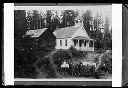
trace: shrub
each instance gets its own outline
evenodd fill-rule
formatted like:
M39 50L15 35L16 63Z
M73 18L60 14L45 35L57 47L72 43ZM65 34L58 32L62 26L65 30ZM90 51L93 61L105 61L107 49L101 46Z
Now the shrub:
M86 51L81 51L77 50L74 46L72 46L67 50L70 52L71 56L75 58L78 57L86 57L87 53Z
M25 78L23 77L28 78L35 78L36 76L36 72L34 66L33 68L33 64L36 60L36 58L32 55L34 54L29 53L26 55L22 54L24 55L21 54L16 56L15 54L14 70L16 71L14 71L15 75L13 76L20 78L18 77L23 78Z
M55 74L52 67L51 63L49 62L49 58L48 57L46 58L42 58L38 59L34 65L36 69L37 73L37 78L54 78L55 76Z
M44 67L46 75L47 74L46 78L55 78L56 76L55 72L54 71L52 66L48 60L47 66L46 64Z
M71 57L70 53L66 50L63 50L61 49L59 50L52 56L54 60L54 63L59 66L60 66L60 65L65 59L67 61L73 58Z
M72 51L77 51L77 49L73 46L72 46L67 50Z
M112 74L112 61L111 52L107 53L106 53L102 56L101 63L98 69L97 70L96 74L100 76L98 77L102 76L105 76L107 74ZM98 58L94 59L96 60L100 59Z
M95 51L97 53L104 53L105 51L105 49L99 48L101 49L96 48Z
M109 53L107 54L106 54L102 57L101 64L101 69L102 67L104 71L107 72L112 73L112 58Z
M93 61L96 63L99 63L99 59L100 53L99 55L95 57Z

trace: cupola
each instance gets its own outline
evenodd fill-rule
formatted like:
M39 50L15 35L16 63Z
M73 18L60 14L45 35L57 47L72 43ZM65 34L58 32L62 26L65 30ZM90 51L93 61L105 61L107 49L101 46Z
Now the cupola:
M80 16L78 16L74 19L75 23L76 28L77 27L82 26L83 28L83 23L84 19Z

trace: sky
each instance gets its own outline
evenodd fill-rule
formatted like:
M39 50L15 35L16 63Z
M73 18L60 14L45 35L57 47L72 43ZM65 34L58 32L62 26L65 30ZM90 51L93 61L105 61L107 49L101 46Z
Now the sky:
M96 14L96 12L101 13L104 20L106 16L109 18L110 22L110 27L112 24L112 5L88 5L86 6L16 6L15 5L14 10L38 10L45 13L46 10L57 10L57 11L60 17L60 15L62 10L79 10L79 15L80 15L84 12L86 12L86 10L91 10L92 12L92 14L93 18Z

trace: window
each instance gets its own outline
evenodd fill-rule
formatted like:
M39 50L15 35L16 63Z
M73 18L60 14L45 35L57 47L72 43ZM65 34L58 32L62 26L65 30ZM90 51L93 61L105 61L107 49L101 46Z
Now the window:
M90 41L89 46L89 47L93 47L93 41Z
M62 46L62 40L60 40L60 46Z
M84 46L86 46L86 41L84 41Z
M65 46L67 46L67 40L65 40Z

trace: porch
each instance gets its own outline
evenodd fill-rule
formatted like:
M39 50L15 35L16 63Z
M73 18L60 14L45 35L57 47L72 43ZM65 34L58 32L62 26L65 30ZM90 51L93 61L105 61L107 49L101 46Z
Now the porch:
M94 40L92 39L80 36L76 36L78 37L74 37L72 40L73 42L73 46L78 50L80 50L85 51L83 50L88 51L94 51Z

